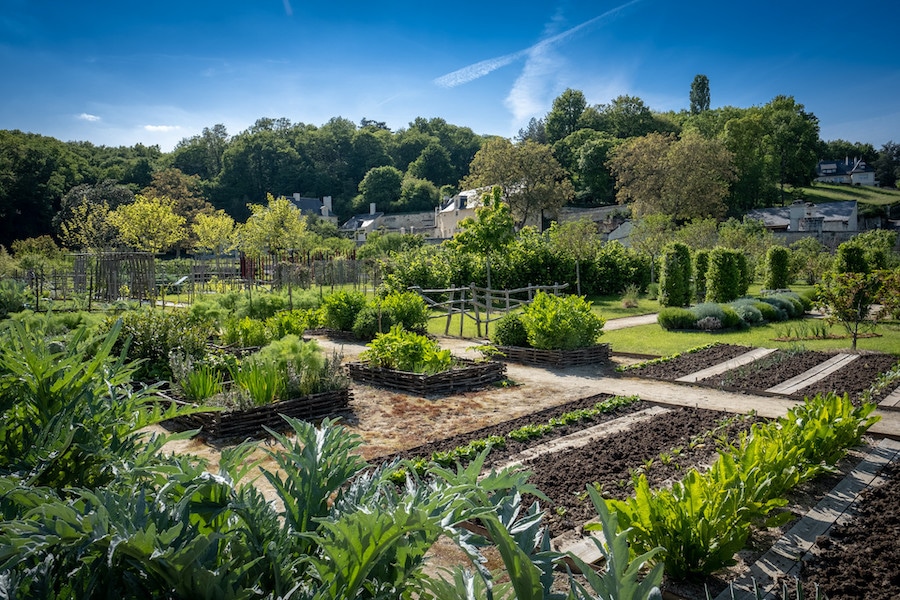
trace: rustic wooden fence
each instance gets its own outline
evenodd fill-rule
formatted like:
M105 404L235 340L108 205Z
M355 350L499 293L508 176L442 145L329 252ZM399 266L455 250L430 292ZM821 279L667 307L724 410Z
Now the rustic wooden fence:
M474 286L440 289L423 289L415 285L408 289L419 294L428 306L442 314L437 314L430 317L446 319L444 335L450 335L450 329L454 316L459 317L459 337L464 337L464 323L467 318L472 320L476 325L477 336L482 338L482 323L484 327L484 337L489 337L490 323L498 320L512 310L531 302L538 291L559 295L561 291L568 287L568 283L545 286L530 286L508 290L495 290Z

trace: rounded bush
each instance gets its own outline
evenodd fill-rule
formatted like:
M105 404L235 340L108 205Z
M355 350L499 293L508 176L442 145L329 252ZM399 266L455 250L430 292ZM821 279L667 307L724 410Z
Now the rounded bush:
M761 312L757 307L755 299L740 299L730 304L731 308L736 312L743 322L749 326L758 325L764 322L764 318Z
M384 310L379 310L378 306L371 304L363 308L357 315L352 328L353 333L357 338L365 340L371 340L379 333L385 333L389 331L394 322L392 313Z
M322 306L324 314L324 326L330 328L345 331L351 331L359 312L366 306L366 298L363 293L354 291L338 291L324 298Z
M761 298L762 302L770 305L778 311L780 317L776 320L782 321L791 318L792 305L789 301L773 296Z
M667 330L694 329L696 325L697 318L691 310L679 307L664 307L658 314L657 321L661 327Z
M509 313L498 321L495 327L491 338L494 344L501 346L529 347L528 335L524 325L521 320L520 313Z
M741 317L733 307L726 305L722 307L723 316L722 321L722 325L724 329L730 329L746 327L746 324Z
M522 313L521 319L528 333L528 341L533 348L552 350L563 350L592 347L601 333L605 320L592 312L591 303L580 296L555 296L538 291L531 303L526 306Z
M787 313L770 303L760 300L753 305L758 310L766 322L774 322L783 321L788 318Z

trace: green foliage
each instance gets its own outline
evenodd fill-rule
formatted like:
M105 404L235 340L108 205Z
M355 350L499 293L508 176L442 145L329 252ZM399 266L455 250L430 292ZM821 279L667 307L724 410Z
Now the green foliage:
M155 403L158 399L150 388L133 390L130 384L138 365L113 352L123 325L116 321L100 340L92 340L84 327L58 343L48 344L41 330L26 329L23 325L12 321L6 329L0 355L0 474L17 478L32 485L60 489L71 486L103 485L115 478L124 461L135 454L146 442L138 430L175 415L174 410L161 411Z
M172 369L174 377L186 400L196 404L202 404L207 400L222 392L224 377L222 371L209 364L193 364L189 361L179 373Z
M271 404L284 397L285 381L282 370L272 361L257 358L244 360L232 369L231 375L235 385L249 399L251 406L263 406Z
M387 333L393 325L400 325L408 331L424 332L427 328L428 314L427 306L421 296L414 292L390 292L382 298L376 298L367 302L366 306L358 314L353 325L353 333L357 338L370 340L380 333Z
M25 308L26 300L28 295L26 285L11 279L0 279L0 319L4 319L12 313L20 312Z
M783 321L789 318L788 313L774 304L763 299L755 302L754 306L760 313L766 322L774 322Z
M590 347L596 343L596 339L601 334L605 320L594 313L591 309L591 303L580 296L555 296L539 291L522 312L521 320L528 334L528 341L530 346L541 349L570 349Z
M757 306L757 300L752 298L744 298L732 301L729 305L746 325L750 326L762 324L765 320L761 311Z
M367 349L359 356L363 360L368 361L369 365L376 368L383 368L418 373L432 374L448 370L452 367L453 361L450 351L440 349L437 342L423 335L407 331L398 325L394 325L388 333L379 334L367 345Z
M839 273L869 273L871 270L866 254L866 249L860 245L846 242L839 245L837 251L834 264L834 272Z
M593 262L586 265L587 269L582 275L583 291L588 295L604 295L621 294L628 284L636 284L641 289L645 289L650 282L651 264L648 257L622 245L618 241L603 244L594 258Z
M504 315L495 325L492 334L492 340L496 345L502 346L528 347L528 333L522 321L520 313L511 313Z
M705 249L699 249L694 254L694 267L695 299L698 301L704 301L707 294L706 284L707 286L707 273L709 265L709 250Z
M692 469L682 480L667 488L652 491L643 473L635 482L635 496L625 501L607 500L608 507L618 515L620 529L632 528L634 549L638 552L649 551L660 546L665 548L664 560L667 574L676 579L702 576L734 563L734 554L743 547L754 524L776 525L790 518L789 511L769 518L771 511L787 503L782 497L787 491L822 472L839 460L849 448L857 444L865 432L878 418L869 416L876 406L869 404L855 408L847 396L830 394L807 400L778 421L755 425L733 445L721 452L717 460L705 474Z
M869 274L862 272L836 272L831 274L820 284L816 286L818 305L826 313L829 323L842 325L852 339L852 348L856 349L857 341L861 329L873 323L872 306L879 297L884 282L881 274Z
M270 332L264 322L246 316L241 318L231 318L224 321L222 328L222 341L227 345L245 348L258 347L267 344L271 339Z
M657 321L662 328L669 330L694 329L696 325L697 318L692 310L679 307L667 307L660 310L657 317Z
M765 289L775 290L784 289L789 287L792 281L791 270L791 252L783 246L774 245L770 247L766 255L766 277L763 285Z
M707 302L729 302L746 294L749 282L746 257L741 251L718 247L710 252L707 272L706 285L707 292L706 297Z
M340 290L325 297L322 302L324 326L330 328L342 331L352 331L357 314L366 306L366 298L363 292Z
M620 529L617 514L611 512L597 490L588 484L587 490L597 512L599 523L588 523L585 527L586 531L602 531L604 542L594 536L590 537L604 558L606 568L602 576L577 556L570 554L569 558L577 565L591 589L591 593L581 584L576 581L573 586L579 594L578 598L585 598L652 600L662 598L659 588L663 575L663 562L658 562L644 574L644 566L653 561L656 556L665 550L661 547L654 548L638 556L633 556L629 543L631 529Z
M122 321L122 335L117 338L116 351L127 348L129 359L143 361L135 375L138 379L171 379L169 357L172 352L179 352L195 359L202 359L207 351L207 343L209 339L209 326L194 319L186 311L173 311L167 312L150 308L125 312L117 319L109 318L102 329L109 332L118 320Z
M684 243L675 242L667 246L663 251L661 259L660 285L658 298L661 306L685 306L691 304L691 276L692 268L690 250Z

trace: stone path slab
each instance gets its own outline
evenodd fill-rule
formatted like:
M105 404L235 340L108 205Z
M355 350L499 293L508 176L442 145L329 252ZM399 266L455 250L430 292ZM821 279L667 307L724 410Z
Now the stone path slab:
M761 348L757 348L729 360L712 366L676 379L679 382L694 383L706 378L714 376L753 362L770 354L776 351L775 349Z
M850 473L752 566L748 574L733 583L731 588L723 591L715 600L755 600L756 596L753 591L754 580L759 589L766 592L765 600L773 600L776 596L774 588L777 578L783 575L798 576L803 560L815 543L816 538L827 533L835 524L848 520L853 516L853 505L861 492L870 486L879 482L882 469L891 462L900 458L900 441L884 439L866 455L856 468Z
M892 407L900 407L900 387L879 402L879 406Z
M852 354L838 354L830 359L804 372L799 375L766 390L767 392L788 395L790 395L820 380L857 359L860 355Z

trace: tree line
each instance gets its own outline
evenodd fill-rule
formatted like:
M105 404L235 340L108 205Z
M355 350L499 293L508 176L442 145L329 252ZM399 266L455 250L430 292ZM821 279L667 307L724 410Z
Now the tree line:
M709 80L699 74L691 86L689 110L655 112L636 96L620 96L605 104L589 105L582 91L568 89L558 96L545 117L532 119L513 140L478 134L439 118L420 118L393 132L384 123L364 118L358 124L337 116L321 126L262 117L247 129L232 136L220 123L180 141L170 153L153 146L107 147L10 130L0 131L0 244L47 234L77 250L77 237L63 230L63 224L81 218L90 230L105 206L110 212L140 196L167 198L184 221L187 233L178 243L184 250L191 249L191 228L197 216L221 211L240 222L251 216L250 205L267 203L268 195L332 196L335 213L343 220L374 205L381 212L407 212L434 209L443 198L470 187L501 185L517 226L539 216L552 216L562 205L595 206L616 203L628 204L636 216L663 212L679 220L740 216L750 209L789 202L791 188L810 184L819 158L858 157L875 166L880 184L893 187L900 172L900 145L890 142L878 151L870 144L838 140L822 142L817 118L791 96L779 96L763 106L710 108Z

